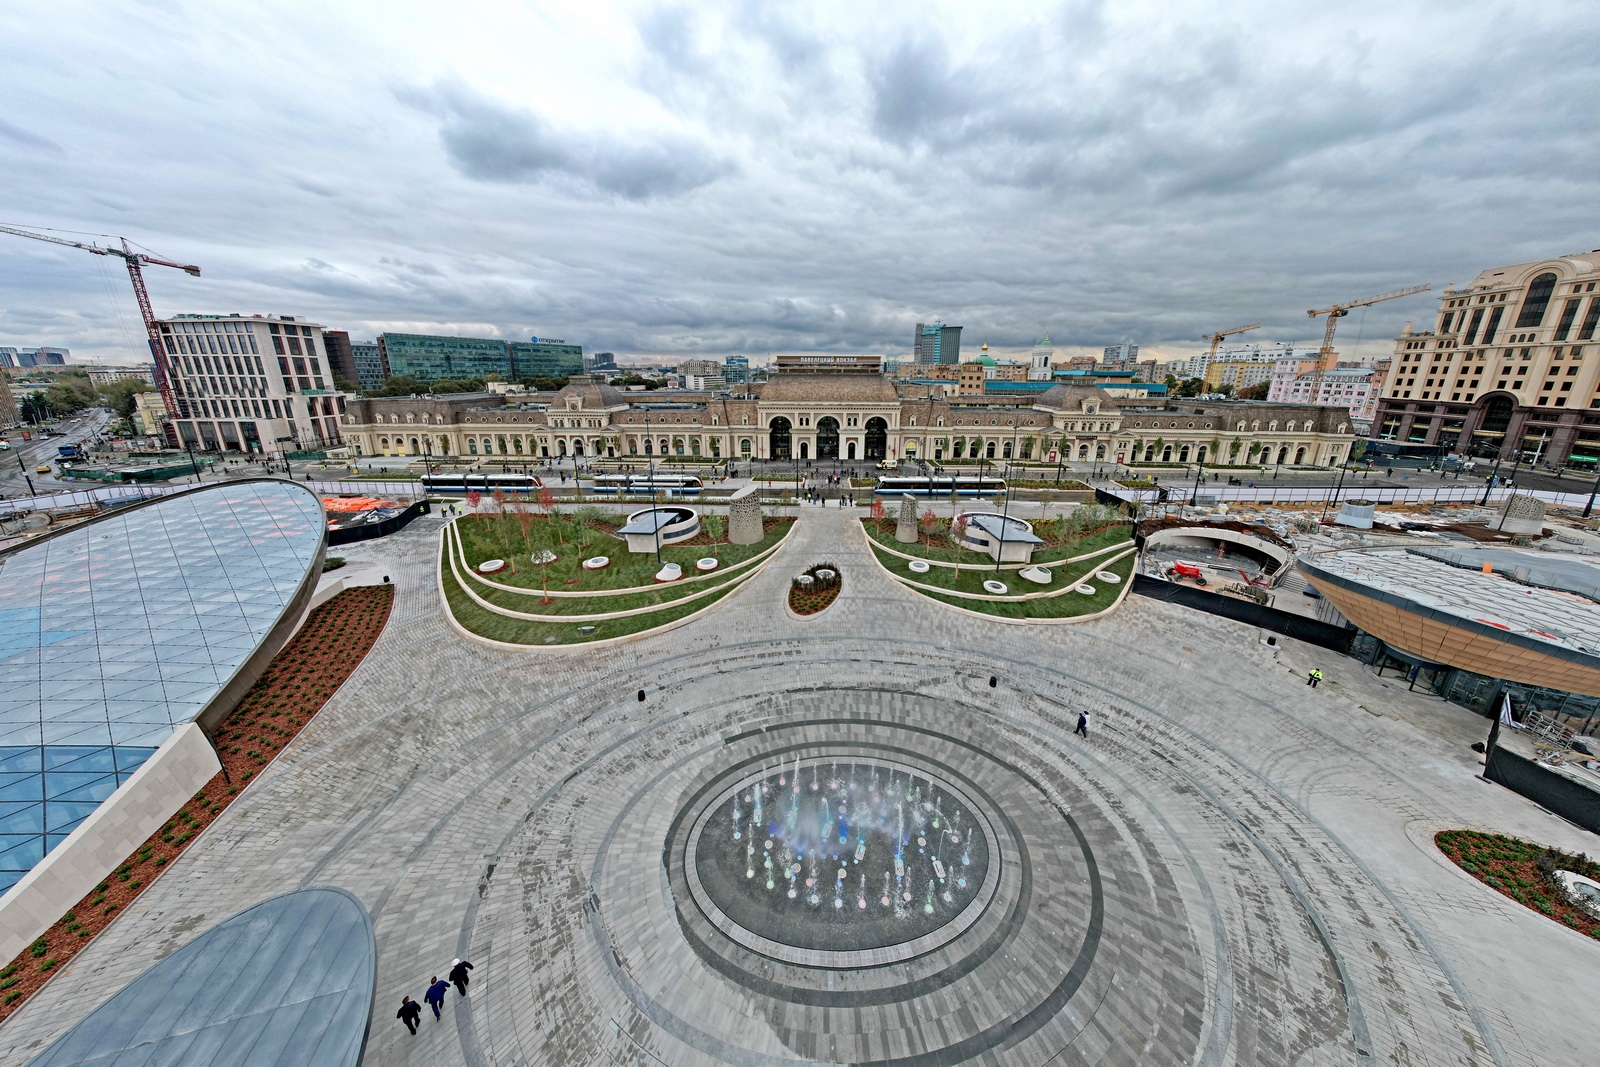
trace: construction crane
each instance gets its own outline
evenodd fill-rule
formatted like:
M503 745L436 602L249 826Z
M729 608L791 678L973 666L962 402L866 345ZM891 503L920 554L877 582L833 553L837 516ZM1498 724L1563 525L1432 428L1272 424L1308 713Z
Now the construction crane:
M1333 341L1338 319L1347 315L1352 308L1363 307L1429 290L1432 285L1425 284L1402 289L1359 300L1333 305L1327 308L1308 310L1308 317L1328 316L1324 340L1319 352L1316 370L1317 379L1313 384L1313 397L1316 397L1316 388L1324 371L1333 369Z
M1261 323L1255 323L1204 335L1204 339L1209 340L1210 344L1208 355L1208 364L1215 356L1220 342L1226 337L1261 328Z
M123 260L131 280L154 361L155 380L170 419L176 419L179 413L157 321L153 312L142 272L142 265L147 264L176 268L196 277L201 275L201 267L162 259L134 251L126 238L114 237L121 247L110 247L63 238L8 226L0 226L0 232L88 251L96 255L117 257Z

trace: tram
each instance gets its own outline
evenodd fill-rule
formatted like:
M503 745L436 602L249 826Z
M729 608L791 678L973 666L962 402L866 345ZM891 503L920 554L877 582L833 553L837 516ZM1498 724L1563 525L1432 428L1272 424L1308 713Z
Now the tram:
M593 491L599 493L638 494L670 493L679 494L699 494L704 487L702 479L698 476L658 472L654 474L643 473L600 475L593 479Z
M880 479L875 490L878 495L949 496L953 492L958 496L987 496L1006 491L1006 482L1003 478L972 475L936 475L893 476Z
M424 476L421 480L422 487L429 492L465 492L473 490L489 493L497 490L528 492L539 490L543 484L539 478L531 475L510 473L479 473L462 470L452 472L442 471Z

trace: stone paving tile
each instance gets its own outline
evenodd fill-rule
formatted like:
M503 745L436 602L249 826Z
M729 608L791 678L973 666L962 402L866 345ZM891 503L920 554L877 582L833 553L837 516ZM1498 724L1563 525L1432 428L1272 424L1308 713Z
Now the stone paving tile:
M0 1063L20 1062L149 965L232 913L296 884L342 884L373 910L380 946L377 1002L368 1064L789 1063L816 1057L891 1058L967 1034L1048 986L1061 954L1053 938L1022 932L994 958L990 977L931 993L924 1002L820 1010L760 998L702 964L673 918L657 839L673 812L656 810L634 828L620 901L588 880L616 809L646 779L726 735L832 706L869 718L911 722L910 694L935 702L945 729L999 753L1064 799L1103 858L1108 921L1099 951L1079 992L1031 1036L972 1056L978 1063L1348 1063L1355 1055L1349 1004L1359 1006L1376 1061L1412 1063L1581 1063L1600 1035L1584 991L1596 970L1593 944L1466 881L1425 846L1434 828L1475 824L1591 851L1594 839L1475 777L1476 763L1438 713L1374 715L1406 698L1325 662L1332 684L1314 692L1302 684L1303 648L1264 649L1249 628L1133 597L1111 618L1077 628L981 624L906 592L877 571L848 512L811 511L769 570L703 619L660 637L597 652L507 654L458 638L442 619L432 571L439 523L432 518L346 555L382 563L398 585L394 618L371 656L288 751L126 914L0 1029ZM616 982L617 962L593 935L595 891L611 941L641 946L629 964L685 1017L742 1051L711 1054L640 1011ZM413 1039L391 1019L394 1005L463 951L479 965L472 995ZM778 607L788 575L823 557L842 565L846 585L835 608L813 621L791 621ZM1073 849L1059 839L1036 850L1040 870L1069 862ZM1070 737L1079 706L1099 712L1088 743ZM1030 914L1041 932L1069 922L1042 899ZM1205 1058L1216 1033L1222 1058Z

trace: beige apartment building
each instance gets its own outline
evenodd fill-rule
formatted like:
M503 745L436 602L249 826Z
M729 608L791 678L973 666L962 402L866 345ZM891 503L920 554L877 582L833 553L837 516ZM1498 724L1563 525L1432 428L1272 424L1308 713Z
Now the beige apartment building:
M1380 439L1437 446L1453 453L1512 461L1518 456L1541 464L1592 467L1600 457L1600 352L1595 336L1600 317L1600 256L1600 250L1485 270L1464 288L1443 292L1433 329L1416 332L1408 328L1396 341L1391 372L1375 421L1373 434Z

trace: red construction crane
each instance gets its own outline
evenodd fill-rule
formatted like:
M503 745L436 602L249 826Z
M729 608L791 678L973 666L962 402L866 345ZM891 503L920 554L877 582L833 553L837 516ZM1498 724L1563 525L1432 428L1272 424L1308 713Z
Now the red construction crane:
M67 239L8 226L0 226L0 232L84 250L100 256L112 256L122 259L128 271L146 330L154 362L154 375L170 420L176 419L179 414L157 320L154 315L142 273L142 263L175 268L197 277L202 273L200 267L162 259L133 251L127 238L115 237L121 247L109 247ZM169 437L175 433L169 420ZM112 235L92 235L107 237Z

